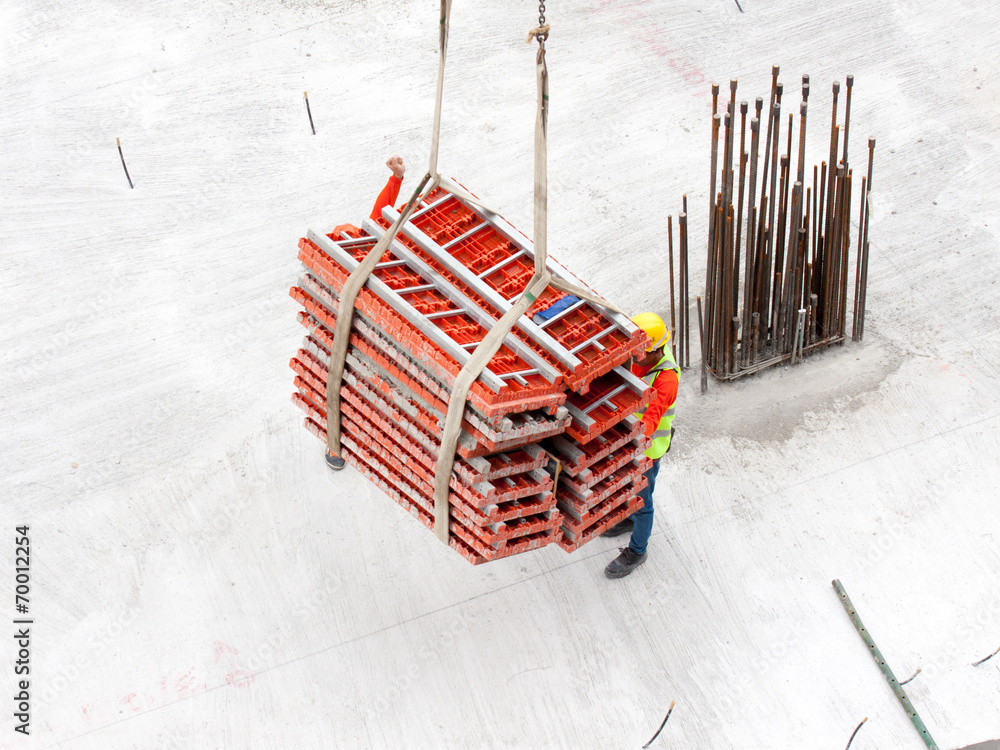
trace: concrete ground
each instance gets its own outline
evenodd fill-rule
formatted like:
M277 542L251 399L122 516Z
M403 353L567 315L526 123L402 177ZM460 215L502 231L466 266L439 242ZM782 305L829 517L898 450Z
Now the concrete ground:
M664 218L689 200L694 291L704 284L711 82L739 78L739 98L767 97L772 63L795 100L801 74L811 74L809 163L823 159L833 82L853 73L852 153L876 136L866 339L700 394L695 370L682 376L675 445L660 471L649 561L624 581L603 578L616 544L600 539L569 556L556 546L473 568L352 470L329 474L318 441L301 427L287 364L303 335L287 292L298 274L297 237L365 216L386 177L385 158L403 154L411 191L427 162L437 60L437 3L406 0L150 0L12 0L0 6L0 292L0 457L2 472L0 593L14 594L14 528L30 526L30 737L16 733L10 707L19 691L14 638L0 646L0 695L8 696L0 748L640 748L677 701L654 748L841 748L864 716L852 749L923 746L838 601L830 580L840 579L897 677L917 676L905 689L939 747L953 749L1000 738L1000 657L972 666L1000 646L1000 421L998 269L1000 6L963 0L810 2L589 0L548 6L551 93L549 252L626 311L667 310ZM533 50L523 39L538 17L530 3L455 1L439 164L528 232L532 227ZM129 190L114 142L118 136L136 189ZM307 89L318 134L311 135L301 93Z

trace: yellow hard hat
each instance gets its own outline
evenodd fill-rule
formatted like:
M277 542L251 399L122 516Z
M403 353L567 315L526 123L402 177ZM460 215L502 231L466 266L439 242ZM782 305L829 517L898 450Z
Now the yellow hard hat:
M656 314L649 312L644 312L636 315L632 318L632 322L644 331L651 340L651 345L646 349L647 353L660 348L669 341L670 333L662 319Z

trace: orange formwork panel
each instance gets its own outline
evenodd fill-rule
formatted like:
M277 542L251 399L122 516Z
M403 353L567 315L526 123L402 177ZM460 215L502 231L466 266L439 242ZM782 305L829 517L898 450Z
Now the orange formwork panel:
M361 360L363 355L349 349L347 356L345 378L348 372L386 401L401 409L435 435L446 414L446 409L437 409L390 375ZM501 444L511 446L516 440L521 443L536 442L543 433L552 434L553 422L542 412L526 412L508 416L502 425L496 425L483 421L473 412L468 410L463 414L462 429L473 440L487 449L492 449ZM303 348L290 364L293 370L299 371L296 367L306 367L319 382L315 389L322 393L326 392L327 366L311 351ZM564 423L566 414L555 416L555 423Z
M455 465L455 470L465 484L475 484L481 482L488 482L508 476L526 472L543 467L551 461L538 443L531 443L525 446L486 456L466 459L459 457ZM324 359L329 356L326 350L311 335L306 337L303 347L311 355L321 354ZM436 461L438 455L435 443L425 448L423 444L412 442L416 449L424 451L431 460ZM406 380L409 387L419 387L419 384L412 380ZM400 430L394 429L393 433L405 437ZM352 353L361 356L359 352L352 347ZM429 399L434 398L422 390ZM320 379L325 389L325 380ZM357 343L352 336L352 344ZM298 371L293 363L292 369ZM400 372L392 371L398 376ZM315 369L311 364L310 369Z
M453 494L449 497L452 515L473 528L472 532L483 542L494 546L501 541L555 527L561 522L552 492L542 492L536 495L489 505L482 509L473 507L460 496ZM354 421L346 420L351 429L345 431L343 440L346 446L370 467L382 474L395 476L400 482L398 489L429 515L433 513L432 487L428 493L429 485L411 471L409 466L392 455L380 451L378 446L363 438ZM325 427L318 409L305 397L298 393L293 396L293 401L307 413L306 427L321 439L325 439Z
M534 260L530 242L512 227L506 230L499 220L489 217L477 208L439 189L426 196L421 207L402 228L398 240L411 249L423 251L422 259L444 273L441 252L445 252L468 272L461 278L477 287L480 300L489 297L511 300L523 290L534 272ZM580 363L566 375L568 386L574 390L584 390L591 380L643 351L647 343L645 335L631 324L590 303L580 303L547 325L546 333L556 340L563 349L576 357ZM533 315L547 308L563 297L563 293L550 288L541 295L528 314ZM397 214L389 207L377 223L384 229ZM557 264L550 255L550 267ZM484 283L489 291L481 289Z
M422 354L421 359L432 357L438 360L456 377L464 361L460 362L428 338L426 334L399 313L385 300L365 286L359 293L355 304L381 329L408 350ZM497 392L483 385L483 375L472 386L480 385L484 399L491 402L523 399L527 394L540 395L561 390L561 383L550 383L530 365L504 344L488 363L487 369L501 379L507 378ZM310 240L301 239L299 256L305 265L319 277L330 291L338 295L350 274ZM441 317L430 321L460 349L470 353L487 332L475 321L465 318Z
M429 404L445 405L450 399L450 391L445 382L421 362L416 362L389 340L383 336L361 314L355 313L349 343L352 350L367 357L395 379L421 395ZM487 404L474 397L469 398L466 408L483 421L498 429L503 429L507 419L507 414L534 409L543 409L553 415L566 400L566 393L554 393L525 401L504 402L500 404ZM304 310L298 314L299 321L309 332L309 337L318 349L312 353L327 364L334 334L326 324L335 327L336 318L324 307L323 311L327 314L323 322Z
M557 510L549 511L537 517L519 518L499 525L501 529L496 532L477 526L461 513L459 506L452 506L450 524L452 535L450 545L462 553L473 563L484 562L542 546L557 540L562 516ZM376 456L347 437L345 441L345 455L358 470L365 474L390 496L419 519L429 528L433 528L433 517L431 512L418 502L419 494L415 493L404 477L378 462ZM463 544L466 550L457 546L456 542Z
M353 366L349 356L342 383L354 394L365 401L393 424L415 427L418 432L408 430L426 446L437 444L442 429L441 421L417 402L408 400L401 394L394 391L376 377L369 378ZM564 431L569 417L548 418L542 413L513 415L513 428L506 432L484 432L463 419L457 453L466 459L520 447ZM309 370L309 376L315 381L312 386L325 406L326 372L321 372L315 359L307 352L300 350L299 357L292 360L290 367L301 375L303 369ZM351 397L342 390L342 397Z
M654 392L652 388L623 368L617 368L592 382L587 394L572 393L568 395L567 406L573 419L567 430L567 435L580 444L585 444L635 413L640 412L650 403Z
M631 498L624 504L619 506L607 515L594 521L589 525L585 526L582 530L569 531L563 526L563 533L556 543L567 552L575 551L593 539L598 537L605 531L631 515L641 507L643 501L637 495Z
M393 356L405 356L414 365L430 373L428 380L436 378L450 388L462 367L439 349L422 338L421 333L411 326L375 296L366 294L366 288L359 295L359 310L355 314L354 330L360 330L356 320L361 316L371 330L378 330L378 336L386 345L379 348L386 352L394 352ZM563 403L566 397L561 386L551 385L539 376L532 376L530 389L515 383L506 383L503 394L494 393L477 379L470 388L468 397L473 406L486 416L500 415L528 409L546 407ZM302 305L308 318L300 316L300 321L308 328L317 330L316 336L328 347L332 344L332 332L336 326L337 298L329 286L325 287L326 295L324 299L319 299L297 285L290 290L290 295ZM315 277L326 286L328 280L317 272Z
M568 487L582 495L586 489L590 488L614 473L626 464L634 460L643 460L644 443L640 441L633 442L615 451L574 476L567 472L563 472L560 479L560 486ZM646 466L643 471L650 467Z
M432 488L438 444L433 437L407 421L401 412L386 413L385 404L381 408L361 395L357 383L346 382L341 391L344 414L353 417L354 423L363 426L368 441L397 450L413 459L412 467ZM535 468L518 474L510 474L488 481L480 482L470 486L462 482L455 470L449 485L474 506L480 508L551 490L553 482L551 477L540 469ZM325 425L325 402L307 368L302 368L303 374L294 380L300 395L308 401L310 416ZM466 460L459 458L458 466Z
M636 417L630 415L626 419L610 428L585 444L580 444L565 435L558 436L544 440L543 445L562 465L562 470L571 476L579 476L605 458L617 452L630 443L645 450L647 442L643 434L642 421Z
M564 535L571 539L575 539L582 535L590 526L611 514L622 505L630 505L634 499L639 499L638 494L647 484L645 477L640 475L635 482L619 489L593 507L580 512L573 508L571 503L566 503L561 496L557 497L557 506L564 515L562 527Z
M648 483L643 474L649 468L649 460L640 456L640 459L634 459L626 465L613 474L580 493L565 485L560 482L558 496L560 504L565 504L577 517L582 517L592 509L597 507L606 499L619 492L622 488L631 487L635 495Z

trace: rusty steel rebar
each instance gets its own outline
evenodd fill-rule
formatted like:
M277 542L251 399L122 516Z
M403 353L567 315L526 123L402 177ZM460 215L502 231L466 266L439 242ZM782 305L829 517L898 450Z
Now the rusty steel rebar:
M858 341L863 340L865 320L867 289L867 281L869 254L869 229L870 207L869 203L871 191L873 158L875 146L875 137L869 137L869 158L867 182L867 190L864 197L866 207L863 234L863 252L861 282L861 302L859 312L859 332Z
M703 322L703 318L702 301L700 295L697 298L697 304L699 331L702 352L701 363L701 393L704 394L707 390L707 372L708 374L706 355L705 353L706 349Z
M670 302L670 316L671 350L676 363L677 355L676 348L677 334L675 315L675 297L674 274L673 233L672 215L668 215L668 258L669 280Z
M787 130L782 138L782 84L778 79L779 66L773 66L766 129L762 118L764 99L757 96L747 138L748 101L740 101L739 141L736 136L736 97L739 82L732 78L728 99L719 101L719 85L713 84L712 142L705 292L698 300L703 368L721 380L737 377L777 363L801 361L804 352L845 341L848 293L847 282L852 253L851 230L853 172L846 160L854 76L848 76L843 127L837 124L840 84L833 83L829 160L813 166L811 187L806 185L806 155L810 77L803 74L798 129L792 112L787 113ZM675 331L678 365L685 366L689 337L679 331L686 328L690 310L687 293L687 211L677 223L681 232L681 263L677 284L682 296L680 312L675 313L672 226L668 217L668 255L671 278L671 328ZM867 253L867 200L871 190L870 177L863 180L851 330L855 338L863 335ZM842 129L844 158L840 158Z
M687 194L681 197L683 210L677 218L677 223L681 233L681 261L684 265L684 273L683 278L684 290L682 294L684 309L684 368L691 367L691 290L688 281L688 276L690 267L688 259L687 210Z
M744 369L750 366L749 333L750 316L753 312L752 281L754 270L754 263L755 235L757 211L755 203L756 175L757 171L760 123L759 118L754 116L751 120L751 142L749 187L748 191L749 201L745 258L744 289L744 305L742 322L743 338L743 344L741 354L741 364ZM757 101L758 112L762 101L758 96Z

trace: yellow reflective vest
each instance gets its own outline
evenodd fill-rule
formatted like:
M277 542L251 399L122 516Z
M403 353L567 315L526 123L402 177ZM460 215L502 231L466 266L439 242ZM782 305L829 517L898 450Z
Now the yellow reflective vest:
M672 423L675 413L675 407L673 403L664 413L651 436L652 440L650 445L644 452L645 456L655 460L660 458L669 450L672 430ZM669 349L665 348L663 357L650 371L643 376L642 380L652 387L658 375L663 371L671 370L677 373L678 381L680 376L680 369L677 365Z

